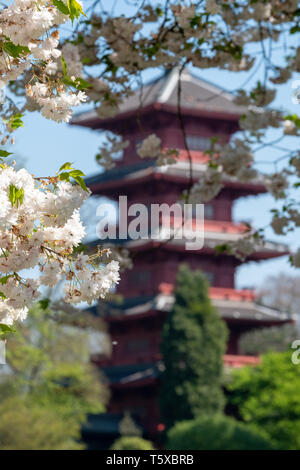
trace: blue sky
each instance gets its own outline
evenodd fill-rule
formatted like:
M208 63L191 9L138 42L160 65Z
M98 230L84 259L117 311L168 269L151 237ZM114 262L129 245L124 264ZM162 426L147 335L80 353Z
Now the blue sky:
M26 158L26 168L36 175L41 176L54 175L63 162L72 161L80 169L88 175L101 171L94 158L103 136L98 132L78 127L70 126L66 124L57 124L44 118L35 112L27 114L24 119L25 127L15 132L16 142L14 149L14 153ZM248 263L239 269L236 280L238 287L259 287L266 276L282 271L296 275L297 271L289 266L285 257L277 260L258 263ZM256 227L265 226L270 217L270 209L274 207L274 202L270 196L263 195L256 197L243 198L236 203L234 213L236 220L250 219ZM217 70L194 70L194 73L230 91L240 87L246 79L247 75L243 72L235 74ZM280 87L275 103L276 107L288 110L294 113L299 113L299 106L291 103L292 90L290 82ZM296 247L299 241L299 232L291 234L287 237L276 237L269 229L268 233L269 239L287 242ZM259 154L259 160L271 160L274 155L274 149L266 149ZM283 49L276 47L273 56L276 62L281 60ZM289 138L285 145L294 148L300 140L296 138ZM260 70L247 85L247 89L252 86L260 76L262 71ZM129 7L121 1L122 6L117 7L116 12L127 11ZM157 72L148 71L145 75L147 79L157 76ZM261 164L260 168L264 171L272 170L271 166ZM268 139L272 140L274 133L268 132ZM112 1L108 2L104 0L103 5L112 5ZM258 46L253 46L253 50L258 50ZM292 79L300 79L299 74Z

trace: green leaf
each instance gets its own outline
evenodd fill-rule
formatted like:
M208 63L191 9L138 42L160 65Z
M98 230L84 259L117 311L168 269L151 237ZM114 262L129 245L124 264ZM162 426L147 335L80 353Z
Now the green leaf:
M80 77L79 77L74 80L76 88L79 90L84 90L93 86L84 79Z
M11 56L15 58L21 57L19 56L22 55L30 53L30 51L28 47L26 46L16 45L14 44L10 41L6 42L2 45L3 50Z
M215 246L215 251L216 249L217 254L222 254L227 252L229 248L229 245L225 244L223 244Z
M75 176L75 178L73 175L73 178L79 185L84 191L88 191L84 180L83 178L79 176Z
M12 205L12 206L17 205L17 207L23 203L24 197L24 189L22 188L18 188L12 184L9 187L9 199Z
M85 175L82 171L78 170L73 170L70 172L69 173L72 178L74 178L78 176L85 176Z
M50 303L50 299L46 298L41 300L40 299L39 304L42 309L42 310L46 310L48 307Z
M67 169L73 169L72 164L71 162L67 162L65 163L60 167L59 172L60 172Z
M2 285L6 284L7 280L12 277L13 277L12 273L11 275L7 275L0 278L0 284Z
M63 81L63 83L69 86L71 86L81 91L91 87L92 85L82 78L78 77L73 80L69 77L65 75L62 81Z
M25 126L21 118L24 116L22 113L17 113L12 116L11 117L8 122L9 126L13 129L17 129L17 128Z
M299 32L300 32L300 27L299 25L295 25L297 26L293 26L290 30L290 33L291 35L296 33Z
M64 172L59 175L59 179L63 181L69 181L70 177L69 172Z
M67 5L61 0L53 0L53 5L62 13L68 16L69 14L69 9Z
M7 156L12 155L12 153L10 152L4 151L6 150L0 150L0 157L4 158L5 157L9 157Z
M82 9L82 6L75 0L68 0L68 3L69 15L72 22L72 24L75 18L78 19L82 13L85 17L86 16Z
M291 114L293 115L288 115L284 117L285 120L289 120L293 122L297 126L295 127L300 127L300 119L298 115L296 114Z
M74 245L72 253L73 255L81 253L85 251L86 251L87 247L84 244L80 243L75 247Z
M61 60L63 73L64 76L67 76L68 71L67 69L67 65L65 60L63 56L61 56Z
M16 332L16 330L10 326L6 325L7 324L0 323L0 335L3 335L7 333L12 333Z

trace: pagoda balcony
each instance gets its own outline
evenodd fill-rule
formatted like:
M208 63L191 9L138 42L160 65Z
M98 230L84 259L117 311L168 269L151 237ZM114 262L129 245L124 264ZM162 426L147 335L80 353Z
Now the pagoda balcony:
M246 302L250 302L256 300L257 296L254 290L250 289L238 289L218 287L209 287L209 295L211 299L218 300L226 300ZM169 296L173 294L174 289L174 285L169 283L161 283L159 287L160 293L164 295Z
M254 356L234 355L227 354L223 356L224 364L224 366L230 368L240 368L246 366L254 366L258 365L261 361L260 357Z
M135 361L134 363L131 363L119 365L109 358L102 358L102 360L98 358L94 358L93 362L102 368L109 380L112 388L130 388L143 387L146 385L150 385L158 381L160 375L164 368L161 354L155 354L146 361L142 362ZM225 354L223 357L224 365L225 369L240 368L246 366L250 366L254 367L261 363L261 359L259 356L255 356L231 354Z
M186 250L186 242L191 241L196 232L197 226L196 220L192 221L191 228L186 227L183 231L182 237L175 238L176 233L183 225L183 218L165 217L161 217L161 225L157 230L156 234L151 238L143 238L135 240L125 240L115 241L115 243L125 244L128 249L136 251L144 251L148 249L159 248L166 250L183 251L189 254L199 253L210 254L216 254L215 250L217 246L232 242L236 242L242 238L251 234L251 228L248 224L239 222L225 221L204 219L204 223L203 227L204 231L204 243L203 247L197 250ZM253 251L247 258L248 261L253 260L253 261L266 259L270 259L290 254L288 246L285 244L267 240L262 243L257 243L254 247Z
M293 323L295 320L294 316L256 303L257 297L254 291L249 289L240 289L217 287L210 287L209 294L213 304L218 310L221 316L227 324L242 328L246 326L250 328L257 328L271 326L277 326L289 323ZM104 318L111 326L121 324L124 322L140 323L148 319L153 322L155 318L159 319L164 318L166 314L172 310L174 303L174 285L170 283L160 283L159 287L156 295L130 298L125 298L121 304L103 303L100 311L99 308L97 314Z
M85 179L86 184L94 194L106 195L115 199L120 194L124 194L132 192L136 193L141 186L143 192L150 190L154 183L161 183L165 184L167 190L170 191L171 186L176 186L176 190L179 194L188 186L190 179L190 163L187 159L186 151L179 149L179 157L177 163L161 166L156 166L154 161L150 159L143 161L139 158L136 162L128 164L124 165L119 165L111 169ZM223 182L225 188L231 189L232 198L244 197L248 195L254 195L266 193L265 179L260 175L255 179L247 182L243 182L234 177L226 177ZM197 182L199 178L207 169L206 156L200 151L191 151L193 161L192 165L193 181Z

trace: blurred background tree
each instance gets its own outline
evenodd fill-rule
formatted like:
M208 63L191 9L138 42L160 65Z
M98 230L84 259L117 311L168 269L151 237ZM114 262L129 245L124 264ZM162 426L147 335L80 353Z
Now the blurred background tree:
M280 273L275 275L267 277L261 288L258 292L258 299L260 303L287 313L300 315L300 276L292 276L284 273Z
M259 355L271 351L277 351L277 352L290 350L293 341L299 338L299 334L295 325L291 324L287 324L279 327L264 328L251 331L242 335L239 345L240 354L251 355Z
M230 403L236 406L243 421L247 423L260 432L263 432L280 449L300 449L300 397L299 393L300 385L300 367L292 363L291 358L291 352L287 353L273 353L263 354L261 364L254 368L250 367L246 367L232 371L232 381L228 386L229 391L231 392L228 398Z
M94 319L85 312L77 311L72 315L47 309L45 303L42 309L39 304L31 311L26 322L18 326L17 332L10 336L7 349L7 362L6 373L0 376L0 394L1 398L0 411L1 416L0 427L0 450L19 449L51 449L79 449L85 447L80 441L81 427L88 413L102 412L108 397L107 389L100 372L93 367L90 362L89 339L89 329L96 326Z
M227 329L225 324L211 303L208 294L208 284L204 276L199 270L193 271L184 265L179 268L175 289L175 301L174 306L164 324L161 349L165 368L161 378L160 397L161 414L164 422L168 429L176 422L197 417L202 414L221 412L224 406L224 397L222 389L223 355L226 349Z

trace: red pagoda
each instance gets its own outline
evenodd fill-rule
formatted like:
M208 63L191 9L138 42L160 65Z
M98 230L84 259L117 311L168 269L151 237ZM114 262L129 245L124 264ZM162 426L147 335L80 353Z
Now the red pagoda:
M243 183L235 179L224 181L224 187L217 197L205 206L205 246L199 251L186 251L184 240L172 240L163 244L156 240L125 240L124 244L132 253L134 260L133 268L123 275L117 291L123 298L122 304L110 304L105 315L113 345L111 358L98 358L98 363L109 379L111 390L110 413L131 412L144 427L146 436L154 439L161 428L157 400L160 373L163 368L160 352L160 336L164 320L174 301L172 293L178 265L183 262L203 271L211 284L210 297L229 327L230 334L224 366L238 367L248 364L257 364L258 358L239 355L238 345L241 334L254 328L280 325L290 320L287 316L274 310L255 304L255 294L250 290L236 290L235 285L235 271L241 264L241 260L225 254L216 255L215 246L243 237L246 225L232 221L232 208L236 199L266 192L262 177L254 182ZM89 127L96 130L107 130L121 135L131 143L125 150L121 159L116 161L116 167L88 179L87 183L93 194L117 200L120 195L128 195L128 204L175 203L189 184L189 165L182 132L179 124L177 103L179 74L176 68L134 93L121 107L119 114L114 118L100 119L95 112L88 112L77 116L71 124ZM211 136L217 136L221 142L228 142L234 132L239 130L239 118L245 110L234 103L232 95L186 71L181 75L181 106L187 140L193 160L193 177L196 182L202 172L206 170L206 158L203 152L209 147ZM158 168L152 160L141 160L136 152L136 144L153 132L160 138L164 148L178 148L179 158L176 164ZM247 261L258 261L273 258L287 254L287 246L269 242L257 247Z

